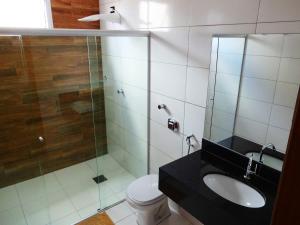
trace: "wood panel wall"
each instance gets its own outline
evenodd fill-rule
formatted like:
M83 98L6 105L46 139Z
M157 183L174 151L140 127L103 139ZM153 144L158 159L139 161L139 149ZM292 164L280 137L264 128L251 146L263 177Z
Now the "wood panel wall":
M1 81L0 88L0 188L9 185L22 181L93 158L96 154L94 134L96 133L98 153L102 154L106 152L106 135L103 87L98 86L91 92L89 60L86 37L15 37L1 36L0 41L0 77ZM95 118L97 133L94 129L91 93L95 101ZM101 60L97 66L99 79L102 79ZM98 60L96 52L90 51L90 57L95 57L93 61ZM44 143L38 140L39 135L45 138ZM96 51L102 51L99 47ZM100 47L99 38L97 41Z
M99 21L95 22L79 22L78 19L80 18L99 13L99 0L51 0L52 13L53 21L54 28L62 28L85 29L99 29L100 25Z

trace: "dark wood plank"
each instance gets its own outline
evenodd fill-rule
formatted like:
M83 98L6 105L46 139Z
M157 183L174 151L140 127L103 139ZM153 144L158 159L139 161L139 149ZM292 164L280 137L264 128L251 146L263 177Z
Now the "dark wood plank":
M81 22L77 20L80 18L99 13L99 0L51 0L53 23L55 28L62 28L85 29L100 29L100 21L94 22Z

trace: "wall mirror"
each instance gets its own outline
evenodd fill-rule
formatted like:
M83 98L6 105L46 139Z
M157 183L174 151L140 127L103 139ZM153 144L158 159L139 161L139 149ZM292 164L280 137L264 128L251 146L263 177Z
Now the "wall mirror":
M300 82L300 34L268 34L264 35L258 34L252 35L217 35L213 36L212 43L211 60L208 92L204 138L217 143L246 156L251 157L255 160L260 162L277 170L281 171L290 131Z

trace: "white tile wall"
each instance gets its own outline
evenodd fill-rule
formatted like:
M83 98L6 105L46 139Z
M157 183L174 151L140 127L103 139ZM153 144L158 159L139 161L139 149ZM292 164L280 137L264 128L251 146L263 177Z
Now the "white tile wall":
M256 32L257 33L274 33L272 34L284 33L288 34L293 33L300 33L300 21L293 21L291 22L283 22L261 23L257 23Z
M183 101L185 98L186 84L185 86L186 80L186 68L185 66L162 63L158 63L154 62L152 63L151 64L151 91Z
M149 1L149 27L168 27L187 26L188 19L189 13L189 6L186 1L176 0L162 0L158 1Z
M246 98L241 97L239 100L239 104L238 115L249 119L254 120L259 122L268 123L270 116L272 108L272 104L260 101L253 100Z
M255 23L257 18L256 18L259 1L257 0L250 1L244 0L238 0L224 1L212 0L208 1L204 0L191 0L186 2L188 6L189 4L190 10L189 25L208 25L223 24L246 23Z
M150 151L150 161L151 173L155 173L158 174L159 167L164 165L174 160L174 158L168 155L154 147L151 146Z
M262 0L260 4L260 7L258 21L262 22L266 22L287 21L291 21L300 20L300 13L299 15L300 7L300 2L296 0L283 0L285 1L279 0Z
M246 24L240 25L231 25L209 26L200 26L190 27L189 38L189 43L188 66L194 66L198 67L209 68L210 62L211 53L212 39L212 34L240 34L255 33L255 24Z
M232 132L234 125L235 115L233 114L218 110L214 110L214 113L212 121L213 126L221 128L230 132Z
M209 71L208 69L198 68L189 67L187 71L187 75L186 96L186 101L193 104L204 107L206 107L207 96L207 92L209 76Z
M167 127L167 122L169 118L172 118L179 122L179 132L183 134L183 127L182 127L184 120L184 102L182 101L177 100L173 98L168 97L158 94L152 92L150 98L151 103L150 104L150 116L151 120L152 120L166 127ZM157 106L162 104L166 105L166 109L163 109L159 110Z
M260 144L264 144L266 139L267 132L268 126L259 122L240 117L237 118L237 119L235 131L235 134L241 137L243 137L249 140L251 140L255 142Z
M285 35L277 35L261 35L257 36L251 35L249 41L243 74L241 90L241 97L239 101L238 122L236 132L247 138L247 134L253 140L258 140L263 144L271 142L281 151L285 152L290 129L291 127L295 104L299 87L300 79L299 54L298 52L300 40L300 35L293 34ZM259 129L263 132L257 134L243 130L246 126L259 128L257 122L262 123L260 127L264 129ZM266 125L269 129L265 130Z
M275 81L267 80L252 78L244 77L242 81L241 88L241 96L243 97L266 102L273 102L273 100L275 89L276 82Z
M286 82L299 84L300 82L300 75L299 77L300 71L300 59L284 58L282 58L281 61L279 75L279 81L284 81Z
M196 107L204 96L196 96L206 91L200 89L190 94L190 89L196 89L197 84L193 84L191 88L185 88L190 85L191 75L189 66L208 69L210 65L211 49L211 34L220 34L269 33L300 33L300 17L299 2L295 0L262 0L259 8L258 0L250 1L244 0L208 1L186 0L188 1L172 0L155 1L151 0L101 0L101 11L110 6L113 1L123 18L122 25L110 24L101 27L113 29L151 28L152 33L151 42L152 67L151 78L151 91L156 95L155 99L161 99L157 96L167 97L166 101L170 106L171 113L179 119L181 127L185 127L185 121L192 121L196 123L202 118L194 117L185 111L184 118L181 118L182 106L190 102ZM293 107L298 85L279 81L276 86L272 83L267 83L268 92L275 94L274 103L284 106ZM273 73L277 67L277 62L268 59L270 67L266 68L259 66L255 69L249 70L248 77L253 77L273 80L275 76ZM178 133L168 133L163 141L169 144L159 145L159 152L170 154L170 147L175 149L185 155L185 145L183 141L177 141L178 149L169 140L177 140ZM272 46L260 46L254 41L253 45L257 46L252 55L266 56L271 55L275 52L280 55L282 47L271 50ZM151 115L156 131L167 132L162 125L167 116L161 116L152 108ZM295 58L298 51L287 45L280 36L272 40L273 46L282 41L285 45L285 52ZM150 158L152 171L157 171L157 167L167 159L160 161L161 156ZM258 122L258 125L251 125L266 139L268 128ZM160 136L155 141L152 136L152 143L161 143ZM169 64L177 64L183 66L174 68ZM118 45L110 45L111 48L118 49ZM260 37L260 42L264 44L264 37ZM289 94L285 93L287 88L292 90ZM165 65L152 66L158 62ZM180 103L171 103L171 99ZM157 108L156 104L150 106ZM176 115L177 109L180 113ZM172 79L168 78L173 75ZM152 154L153 147L150 151ZM269 23L261 23L265 21ZM199 87L203 88L199 83Z
M293 108L285 107L283 106L273 105L270 119L270 123L272 126L288 130L290 130L292 123L293 116L294 110Z
M229 94L237 95L237 94L239 90L240 76L236 75L220 73L219 72L216 76L217 81L215 85L215 90L222 93ZM213 76L212 74L211 76Z
M283 35L280 34L276 35L257 35L257 34L253 36L251 35L248 36L247 50L245 54L249 55L274 56L280 57L281 55L281 51L283 43Z
M283 48L282 57L300 58L300 47L298 42L299 40L299 35L297 34L289 34L291 35L286 35L284 38L284 44Z
M233 74L240 74L241 70L242 61L243 59L243 55L238 54L220 53L218 55L218 62L217 64L218 68L218 72L222 73Z
M299 88L299 85L297 84L287 83L281 82L277 82L276 90L275 92L274 103L280 105L289 107L294 108L296 101Z
M180 158L182 154L182 147L183 135L179 133L176 133L161 125L151 120L150 125L150 145L160 150L169 156L175 159Z
M214 104L214 108L216 108L218 110L224 111L228 113L235 114L235 110L237 102L237 95L223 93L216 91L215 93Z
M289 136L289 131L275 127L270 126L268 130L268 133L266 141L268 143L272 143L276 146L278 150L284 153L285 153Z
M191 104L186 103L185 106L185 115L190 115L185 117L184 126L184 134L189 135L194 134L197 138L202 137L203 137L204 126L205 116L205 108L196 106Z
M273 80L277 80L278 72L280 63L280 59L279 57L275 57L257 56L246 55L245 58L244 70L243 72L244 76L257 78Z
M188 45L188 33L189 29L185 27L181 28L171 28L151 29L151 61L156 61L166 63L170 63L182 65L186 65L187 61Z

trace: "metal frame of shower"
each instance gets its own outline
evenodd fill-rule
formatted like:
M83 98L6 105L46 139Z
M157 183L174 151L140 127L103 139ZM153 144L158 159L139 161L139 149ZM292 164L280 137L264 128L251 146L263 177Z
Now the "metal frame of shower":
M150 56L150 31L128 30L106 30L84 29L57 29L23 28L0 28L0 36L23 36L21 35L28 36L77 36L87 37L91 36L102 37L147 37L147 49L148 47L147 58L148 64L147 77L148 85L147 84L148 91L147 102L148 107L147 112L148 116L147 125L147 150L146 148L147 154L147 174L151 173L150 172L150 115ZM102 209L99 209L98 212L104 211L126 200L124 199Z
M151 36L149 31L127 30L107 30L85 29L50 29L28 28L0 28L0 35L18 35L39 36L102 36L106 37L111 36L117 36L122 37L120 36L139 37L147 37Z

